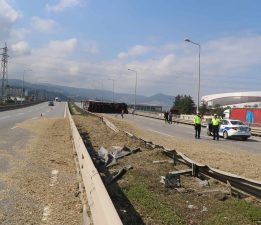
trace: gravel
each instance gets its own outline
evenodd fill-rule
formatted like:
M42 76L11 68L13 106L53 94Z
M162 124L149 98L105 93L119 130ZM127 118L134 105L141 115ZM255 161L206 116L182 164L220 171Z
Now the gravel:
M76 197L75 194L78 190L78 183L73 155L73 151L69 123L68 119L47 119L41 118L41 119L32 121L32 120L19 124L18 128L31 132L32 137L24 149L17 150L17 156L11 162L10 169L2 177L4 188L0 193L0 224L6 225L13 224L19 225L30 224L46 224L53 225L64 224L77 225L82 223L82 205L79 196Z

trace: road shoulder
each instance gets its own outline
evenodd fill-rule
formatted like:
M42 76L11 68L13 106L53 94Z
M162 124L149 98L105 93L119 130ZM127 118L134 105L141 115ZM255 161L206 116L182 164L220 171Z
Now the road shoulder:
M33 132L33 138L24 150L19 151L23 154L22 159L13 160L11 164L11 169L5 175L4 183L8 187L1 194L0 224L15 224L19 225L26 224L81 224L82 220L82 205L80 199L77 194L78 190L78 182L76 174L76 169L74 161L69 123L67 119L40 119L27 121L18 125L21 128Z

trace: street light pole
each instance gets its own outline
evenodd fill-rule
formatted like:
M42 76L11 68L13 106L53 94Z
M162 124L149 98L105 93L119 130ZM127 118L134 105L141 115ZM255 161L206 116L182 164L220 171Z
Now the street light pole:
M103 81L101 81L101 101L103 101Z
M197 104L197 112L199 112L199 108L200 94L200 56L201 48L200 44L194 42L189 39L185 39L185 41L193 44L198 46L199 48L199 69L198 74L199 72L198 77L198 89Z
M134 110L136 110L136 98L137 84L137 71L131 69L127 69L130 71L135 72L136 76L135 83L135 91L134 104Z
M30 69L25 70L23 72L23 76L22 89L22 98L24 98L24 76L26 71L33 71Z
M114 104L114 84L115 80L113 79L108 79L113 81L113 100L112 98Z

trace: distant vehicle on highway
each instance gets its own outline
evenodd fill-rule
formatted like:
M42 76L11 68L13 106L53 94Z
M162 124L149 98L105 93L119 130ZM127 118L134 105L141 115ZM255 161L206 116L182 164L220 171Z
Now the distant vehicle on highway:
M61 102L60 98L59 97L55 97L55 101L57 102Z
M247 140L251 135L251 129L245 124L241 121L240 120L228 119L223 119L222 121L221 119L221 124L219 130L219 136L220 136L226 139L230 137L239 138L242 140ZM208 129L207 133L208 135L212 135L212 124L210 123L208 123Z
M48 104L48 106L54 106L54 102L53 101L49 101Z

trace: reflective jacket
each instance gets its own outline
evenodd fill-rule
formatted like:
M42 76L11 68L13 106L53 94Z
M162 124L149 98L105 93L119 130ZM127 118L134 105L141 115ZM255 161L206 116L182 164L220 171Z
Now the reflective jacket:
M197 115L194 117L194 124L201 124L201 117Z
M213 126L217 126L221 124L219 123L221 123L219 118L212 118L212 124Z

